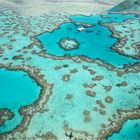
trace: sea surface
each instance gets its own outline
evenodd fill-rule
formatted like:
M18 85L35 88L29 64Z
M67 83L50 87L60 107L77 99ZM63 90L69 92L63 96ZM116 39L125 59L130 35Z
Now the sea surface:
M14 113L14 117L10 120L6 121L4 125L1 127L0 128L0 133L3 133L13 129L14 128L22 122L23 116L20 114L19 109L24 106L27 106L31 104L39 98L40 90L41 89L34 80L29 77L25 72L21 71L12 71L4 69L0 69L0 109L4 109L2 108L8 109L12 112Z
M140 119L136 119L134 120L129 120L126 122L124 124L120 131L118 133L114 133L112 136L107 139L110 140L139 140L140 138Z
M138 18L133 14L111 14L107 13L102 16L100 15L83 16L81 15L75 16L71 16L71 18L72 22L63 24L57 29L51 32L46 32L38 36L38 38L46 49L48 53L58 56L63 56L66 54L74 56L81 55L81 56L85 56L92 59L99 59L105 62L113 65L119 67L121 67L126 64L132 64L140 61L140 59L136 60L126 56L121 55L113 50L112 49L113 45L115 45L119 40L116 38L112 36L112 33L108 28L101 24L107 22L116 22L120 23L125 21L125 20ZM58 42L64 38L73 38L77 40L80 44L79 49L69 50L65 50L59 46ZM77 22L92 24L92 26L90 27L85 27L84 25L85 30L80 32L78 29L80 27L84 27L81 25L76 25Z

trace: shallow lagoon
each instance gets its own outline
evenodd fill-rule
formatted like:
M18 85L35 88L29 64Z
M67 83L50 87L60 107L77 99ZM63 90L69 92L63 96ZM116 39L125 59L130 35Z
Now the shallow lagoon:
M24 117L20 115L19 110L21 107L26 106L31 104L38 99L40 92L40 88L35 81L30 78L25 72L19 71L11 71L4 69L0 69L0 109L6 108L7 109L8 109L14 113L14 117L10 120L6 121L2 127L0 127L0 133L6 132L13 129L14 128L22 121L22 117Z
M108 13L102 16L98 15L92 16L80 16L82 15L77 16L73 16L71 17L72 21L71 23L67 23L63 24L57 29L52 32L47 32L38 36L38 38L43 44L46 49L47 49L48 53L58 56L64 56L65 54L69 54L73 56L76 55L83 55L90 58L96 59L100 59L106 62L116 66L121 67L125 64L132 64L136 62L139 62L140 60L137 60L121 55L113 50L111 49L114 44L117 43L118 40L112 36L112 32L106 27L102 25L102 23L109 22L122 22L128 19L133 19L137 18L135 15L131 14L108 14ZM73 38L77 40L80 44L79 49L69 50L70 51L65 50L59 46L58 42L64 38ZM79 22L90 24L94 25L90 27L83 27L86 29L83 31L78 31L78 28L82 26L81 25L77 25L74 23Z

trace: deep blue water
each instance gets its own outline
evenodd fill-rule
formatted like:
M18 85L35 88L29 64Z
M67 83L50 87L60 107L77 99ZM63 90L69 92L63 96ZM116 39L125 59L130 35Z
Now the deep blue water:
M25 72L21 71L11 71L4 69L0 69L0 109L1 109L5 108L10 110L14 113L14 117L10 120L5 122L5 124L1 127L0 128L0 133L2 133L11 130L21 123L23 116L20 115L19 110L21 107L26 106L31 104L38 99L40 93L40 89L41 89L34 80L31 79Z
M77 16L73 16L71 17L72 21L71 23L67 23L63 24L57 29L52 32L45 32L45 33L38 36L38 39L42 42L48 53L58 56L64 56L65 54L69 54L73 56L78 55L83 55L90 58L97 59L97 58L116 66L121 67L125 64L132 64L136 62L140 61L140 60L136 60L119 54L114 51L111 49L114 44L118 41L116 38L112 37L112 32L106 27L101 25L101 23L108 22L122 22L130 18L132 19L136 18L136 16L132 14L105 14L106 17L101 17L100 15L90 16L83 16L81 15ZM63 38L67 38L67 37L71 38L75 38L80 44L79 49L71 50L67 51L62 48L58 45L58 42ZM81 22L93 24L93 26L91 27L87 27L86 26L85 31L79 32L76 28L81 27L73 23L74 22Z
M108 140L140 140L140 119L135 119L137 120L129 120L124 124L122 128L118 133L114 133L111 137L108 138Z

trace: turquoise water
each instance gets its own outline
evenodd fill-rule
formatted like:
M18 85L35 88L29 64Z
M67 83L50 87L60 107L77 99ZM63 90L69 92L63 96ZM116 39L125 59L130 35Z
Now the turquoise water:
M46 49L47 49L48 53L58 56L64 56L65 54L69 54L73 56L78 55L83 55L90 58L97 59L97 58L102 60L113 65L120 67L124 65L125 64L132 64L140 61L140 59L138 60L133 59L119 54L112 50L111 47L118 41L116 38L112 37L112 32L106 27L101 25L101 23L108 22L122 22L127 19L131 18L132 19L136 18L136 16L132 14L105 14L104 17L99 16L101 15L89 16L80 16L82 15L76 16L72 16L71 18L73 22L63 24L57 29L52 32L47 32L38 36L38 38L43 44ZM67 38L67 37L71 38L75 38L80 44L79 49L71 50L67 51L62 48L58 45L58 42L63 38ZM80 25L76 25L74 22L80 22L89 23L93 25L92 27L85 27L85 31L80 32L77 30Z
M112 136L107 139L110 140L139 140L140 138L140 119L135 119L137 120L129 120L124 124L122 128L118 133L114 133Z
M5 122L5 124L1 127L0 128L0 133L2 133L11 130L17 126L22 121L22 117L19 112L19 109L24 106L32 104L34 101L38 99L40 92L40 88L35 81L30 78L25 72L19 71L11 71L4 69L0 69L0 109L5 108L9 109L14 113L14 117L10 120Z

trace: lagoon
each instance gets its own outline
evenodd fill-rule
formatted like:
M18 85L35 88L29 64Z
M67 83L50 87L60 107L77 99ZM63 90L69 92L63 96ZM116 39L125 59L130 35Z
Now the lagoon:
M111 14L107 13L102 16L101 15L81 16L83 15L76 16L72 16L70 17L72 21L68 23L61 24L59 28L51 32L46 32L42 34L38 35L38 39L40 40L47 51L49 53L53 55L60 56L64 56L65 54L73 56L84 56L93 59L99 59L105 62L113 65L118 67L122 67L126 64L132 64L140 61L140 59L137 60L126 56L124 56L112 50L113 45L115 45L118 41L118 39L112 36L112 33L108 28L101 24L103 23L110 22L124 22L125 20L138 18L133 14ZM66 50L62 48L59 44L60 40L64 39L67 38L71 38L77 40L80 45L79 45L78 49ZM84 31L80 31L77 29L82 27L86 28L85 29ZM93 26L84 26L84 24L90 24ZM81 23L81 25L77 24L75 23Z
M108 140L139 140L140 138L140 119L135 119L133 120L129 120L126 122L124 124L120 130L119 132L115 133L110 137L109 136Z
M3 133L13 129L14 128L21 123L21 122L23 118L20 113L19 110L21 107L27 106L31 104L36 101L39 97L41 87L37 85L37 84L34 80L30 78L28 74L22 71L12 71L4 69L0 69L0 109L4 109L3 108L10 110L14 115L14 117L10 120L5 121L4 126L3 124L0 128L0 133Z

